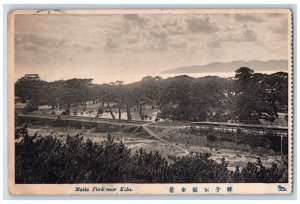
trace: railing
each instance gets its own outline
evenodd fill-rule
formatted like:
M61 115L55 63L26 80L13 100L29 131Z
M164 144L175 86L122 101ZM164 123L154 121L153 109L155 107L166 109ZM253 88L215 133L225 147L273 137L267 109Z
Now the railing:
M193 122L190 124L198 125L202 125L219 126L231 127L242 128L249 128L258 129L256 128L263 129L282 130L287 131L288 129L288 127L286 126L270 125L254 124L232 123L229 123L215 122Z

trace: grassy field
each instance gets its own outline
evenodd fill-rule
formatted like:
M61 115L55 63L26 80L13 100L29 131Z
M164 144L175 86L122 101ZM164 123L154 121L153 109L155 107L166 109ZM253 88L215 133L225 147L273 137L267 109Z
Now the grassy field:
M213 140L206 136L199 133L195 134L192 130L185 130L167 127L163 128L148 127L157 135L163 139L159 140L150 136L139 129L124 132L122 129L117 129L113 132L110 132L111 136L114 137L115 141L122 141L133 152L142 148L149 152L156 152L157 151L170 162L172 162L172 156L185 156L189 152L190 154L198 152L201 153L211 153L211 158L220 163L222 158L229 162L228 169L233 170L237 167L235 166L244 167L249 162L255 162L258 156L267 167L271 167L273 163L277 163L279 167L286 168L287 155L283 156L266 147L255 147L239 140ZM100 130L96 128L86 129L85 128L79 129L68 127L54 127L29 124L28 131L30 136L36 135L38 137L52 136L64 141L68 135L73 136L78 134L83 136L86 140L88 138L95 142L101 142L107 138L108 132Z

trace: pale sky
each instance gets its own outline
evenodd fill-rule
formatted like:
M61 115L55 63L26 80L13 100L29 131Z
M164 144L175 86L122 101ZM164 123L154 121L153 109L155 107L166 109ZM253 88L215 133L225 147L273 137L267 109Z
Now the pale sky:
M22 77L26 73L38 73L43 80L49 81L73 78L92 78L109 74L151 74L160 73L164 70L183 66L202 65L214 62L227 62L241 60L261 60L288 59L288 14L250 14L195 14L191 15L181 14L156 14L138 15L134 14L118 15L16 15L15 22L15 67L16 79Z

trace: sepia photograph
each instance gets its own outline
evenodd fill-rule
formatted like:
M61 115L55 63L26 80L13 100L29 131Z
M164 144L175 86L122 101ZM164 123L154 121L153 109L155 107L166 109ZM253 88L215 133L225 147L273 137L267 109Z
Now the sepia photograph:
M9 15L8 29L9 61L9 111L9 189L12 194L156 194L264 194L291 193L292 185L292 12L287 9L121 9L103 10L12 10Z

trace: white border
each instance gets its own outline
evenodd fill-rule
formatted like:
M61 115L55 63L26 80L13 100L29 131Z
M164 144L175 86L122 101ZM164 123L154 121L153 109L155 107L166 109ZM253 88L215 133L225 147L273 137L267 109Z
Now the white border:
M99 3L114 4L129 4L127 3L140 4L138 5L145 4L158 3L175 5L176 4L183 4L187 6L186 4L191 3L220 4L224 6L225 2L224 1L206 0L201 1L179 0L166 1L164 0L156 1L158 0L146 1L141 2L137 0L135 1L122 0L118 1L112 0L111 1L101 2ZM240 4L240 6L247 4L257 4L253 6L257 6L268 3L275 4L296 4L299 2L295 0L282 0L280 1L276 0L270 1L258 0L246 0L244 1L226 1L226 5L233 4ZM74 1L60 0L45 0L42 2L37 0L35 1L28 1L25 3L38 4L47 4L51 3L62 4L74 3ZM258 196L248 196L240 197L242 196L227 197L219 196L223 199L265 199L261 202L266 203L269 201L265 201L266 197ZM24 4L25 2L21 0L4 0L1 2L0 13L3 14L3 4ZM299 188L297 188L297 191L293 193L293 196L285 197L268 196L269 199L296 199L299 192ZM96 4L100 2L96 0L82 0L80 1L76 1L76 3L85 4L90 4L88 3ZM13 197L7 197L4 199L42 199L35 197ZM53 197L42 197L42 198L47 199L73 199L75 198ZM184 199L181 197L175 196L177 197L158 197L161 199ZM0 41L3 48L3 25L1 28ZM2 131L4 129L3 122L7 118L1 117L0 126ZM1 83L0 84L1 95L5 94L3 83ZM8 190L0 184L0 190L2 198L3 198L3 190ZM3 101L0 105L1 109L0 110L1 115L3 116L4 110ZM230 203L235 202L241 203L239 200L235 201L225 200L220 202ZM207 196L201 199L219 199L217 197L211 197ZM1 176L1 181L3 181L3 169L1 168L0 172ZM283 202L280 200L274 200L268 202L277 203ZM0 80L3 82L3 79L7 76L3 76L3 72L2 70ZM139 199L153 199L153 197L139 197ZM2 158L0 161L1 166L5 168L6 164L4 165ZM296 116L298 112L298 108L294 113L294 120L296 120ZM294 97L296 101L296 95L298 95L299 91L297 88ZM298 78L298 72L294 72L294 78ZM21 201L27 203L38 202L40 201ZM3 55L0 55L0 60L3 65ZM81 202L83 201L78 200L76 201L69 201L73 203ZM299 179L294 174L294 176L298 184ZM250 200L242 202L249 203L254 203ZM3 22L3 15L0 15L1 22ZM3 140L0 140L1 147L3 147ZM171 201L172 203L181 202L180 200L178 201ZM297 53L294 60L297 59L299 54ZM0 154L2 157L4 156L2 150ZM299 169L299 164L297 161L297 169ZM299 27L299 21L297 21L297 27ZM297 140L297 144L293 144L298 146L299 140ZM296 121L295 125L298 126L298 121ZM121 202L132 202L127 200ZM202 197L197 197L196 199L200 199ZM50 201L43 201L48 203L52 201ZM295 138L297 135L295 130L295 132ZM115 199L113 198L105 198L108 199ZM5 204L9 201L4 201ZM295 105L298 105L298 100L297 102ZM4 100L5 96L1 99ZM295 153L298 150L294 150ZM138 199L136 198L131 198L132 199ZM297 38L299 35L297 33ZM298 5L295 6L298 8ZM3 51L5 52L5 48Z

